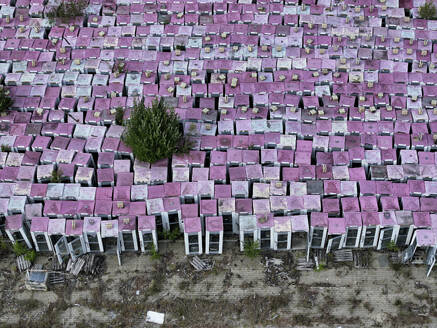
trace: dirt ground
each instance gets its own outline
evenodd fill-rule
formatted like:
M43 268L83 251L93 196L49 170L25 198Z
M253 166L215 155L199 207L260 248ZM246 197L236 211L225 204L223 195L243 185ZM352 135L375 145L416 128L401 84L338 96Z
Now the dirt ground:
M206 272L195 272L184 253L182 241L160 244L160 259L153 259L149 256L130 253L122 254L122 266L118 266L116 255L105 255L105 273L95 278L80 275L75 279L69 279L65 284L53 286L48 292L26 290L24 286L24 273L17 273L14 255L0 257L0 327L161 327L145 322L146 312L151 310L165 313L165 323L162 327L285 327L437 327L437 309L434 300L437 296L436 271L426 278L426 266L394 266L390 264L387 253L370 252L369 268L355 268L352 263L340 264L331 262L322 270L296 271L296 263L301 253L280 253L262 254L256 258L250 258L238 252L237 244L226 243L223 255L206 257L214 261L213 269ZM266 271L266 258L272 257L282 260L282 264ZM39 255L36 263L47 264L50 257Z

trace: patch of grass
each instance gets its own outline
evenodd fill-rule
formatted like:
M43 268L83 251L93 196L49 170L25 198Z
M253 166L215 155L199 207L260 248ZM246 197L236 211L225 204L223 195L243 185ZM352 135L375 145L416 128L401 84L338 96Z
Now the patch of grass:
M185 291L189 289L190 287L190 282L187 280L183 280L178 283L178 289L182 291Z
M158 260L160 257L160 255L157 249L154 245L155 244L151 244L149 248L148 247L149 253L150 255L153 260Z
M164 230L158 233L160 239L174 241L180 238L182 235L178 227L177 229L171 230L170 231Z
M363 303L363 307L369 312L370 312L370 313L374 311L374 307L368 302L367 301Z
M0 255L4 255L9 253L10 251L10 249L8 241L4 238L0 238Z
M38 308L44 304L42 302L32 298L29 299L17 300L18 306L19 306L19 310L24 312L28 312L36 310Z
M123 142L132 149L134 156L141 161L153 163L164 158L169 158L176 153L188 153L192 146L192 143L184 137L180 126L178 114L173 109L166 106L163 99L158 100L154 100L151 107L146 107L144 101L144 97L140 102L136 102L132 111L130 119L126 124L126 128L122 137Z
M73 0L69 1L63 0L58 6L54 8L46 14L51 24L54 24L58 20L63 23L69 23L77 17L83 16L85 10L88 5L88 0Z
M433 1L427 1L425 4L420 7L419 8L419 17L423 19L429 20L433 20L437 19L437 11Z
M324 271L326 269L326 265L322 263L320 263L318 269L316 266L314 269L315 273L316 272Z
M4 152L11 152L11 147L8 145L2 144L1 147L1 151Z
M394 305L397 306L402 306L403 302L402 304L401 298L400 300L399 298L395 300Z
M258 257L260 253L260 246L258 241L254 241L250 240L248 241L246 241L244 245L244 253L247 257L252 258Z
M398 252L399 250L399 249L395 242L394 241L390 241L388 245L387 246L387 250L393 252Z

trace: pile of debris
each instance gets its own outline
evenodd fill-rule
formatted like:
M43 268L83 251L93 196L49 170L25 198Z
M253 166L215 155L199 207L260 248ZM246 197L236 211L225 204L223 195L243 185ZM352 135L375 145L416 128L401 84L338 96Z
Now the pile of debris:
M74 262L70 259L67 265L66 271L69 272L75 276L78 276L81 272L84 274L89 275L94 277L100 275L104 272L105 266L104 256L92 253L90 254L86 254L81 256Z
M214 261L208 259L202 260L197 256L194 256L192 260L190 261L191 265L195 268L196 271L207 271L211 270L214 266Z
M287 259L276 258L270 257L265 257L265 272L264 270L265 278L264 280L266 285L273 286L277 286L296 285L298 278L298 274L292 265L292 260L287 261Z

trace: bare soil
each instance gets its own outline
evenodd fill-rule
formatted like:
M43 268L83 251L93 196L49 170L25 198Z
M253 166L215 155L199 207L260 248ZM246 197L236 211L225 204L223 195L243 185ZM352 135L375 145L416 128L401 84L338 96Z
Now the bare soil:
M118 266L116 255L106 255L106 270L103 275L93 278L81 275L75 279L69 279L64 285L57 285L46 292L26 290L24 286L24 273L17 273L15 257L11 254L0 258L0 327L159 327L145 322L147 310L165 312L165 327L319 327L437 327L437 308L433 301L437 295L436 272L426 279L426 266L390 266L387 254L373 252L368 269L357 269L351 264L330 265L321 271L296 271L295 261L300 253L281 253L261 254L258 258L251 259L238 252L237 244L225 244L224 255L209 257L215 261L214 269L206 272L195 272L184 253L182 241L160 244L160 258L154 261L150 256L127 253L122 255L122 266ZM266 270L266 258L271 256L283 260L281 269ZM37 262L46 266L51 256L39 255Z

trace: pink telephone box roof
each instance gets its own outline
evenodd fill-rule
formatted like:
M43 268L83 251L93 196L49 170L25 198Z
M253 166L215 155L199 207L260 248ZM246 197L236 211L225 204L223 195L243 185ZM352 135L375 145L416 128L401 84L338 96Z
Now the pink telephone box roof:
M420 228L429 227L431 226L431 220L429 212L413 212L413 221L415 226Z
M285 216L283 217L274 217L274 228L276 232L290 232L292 227L291 226L291 217L289 216Z
M334 218L328 218L328 234L333 235L337 235L344 234L346 231L346 223L344 218L336 217L332 217Z
M77 236L82 235L84 222L83 220L67 220L66 222L65 235L70 236Z
M311 212L311 226L314 227L328 227L328 213L318 212Z
M49 235L60 235L65 233L66 219L51 219L49 220L48 231Z
M348 212L343 214L346 223L346 227L361 227L362 225L361 213L357 212Z
M139 231L148 230L156 230L156 221L155 216L139 216L138 219L138 229Z
M136 230L136 220L135 216L122 216L118 219L118 223L119 231L131 231Z
M101 217L85 217L84 220L83 232L100 232Z
M291 220L292 232L304 231L308 233L309 229L308 219L307 215L299 215L295 216L291 216Z
M107 220L102 222L101 223L101 232L102 238L111 237L118 237L118 220Z
M46 232L48 231L49 219L48 217L33 217L31 223L31 227L30 231L33 232Z
M420 247L432 246L436 245L436 237L435 233L431 230L425 229L418 229L417 231L416 229L417 246Z
M206 222L206 230L212 232L218 232L223 231L223 220L222 216L210 216L212 217L207 217L205 218Z
M7 216L6 218L5 229L15 231L13 230L18 230L22 227L23 223L23 219L22 215L13 215L11 216Z
M257 227L260 228L269 228L273 227L274 223L273 218L273 214L267 213L263 214L258 214L256 215L257 221Z
M200 217L191 217L189 218L185 218L184 221L184 232L187 233L196 233L201 231L201 224Z

